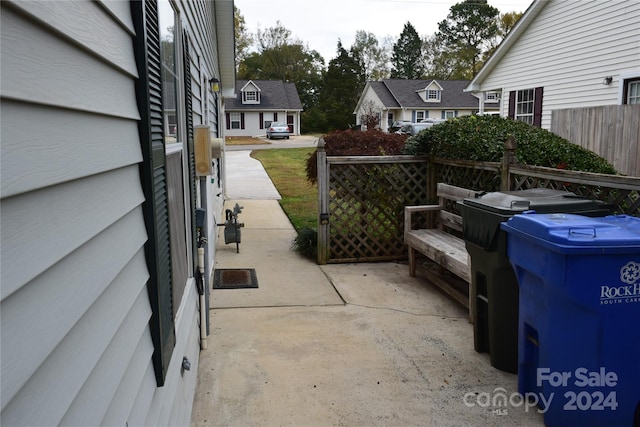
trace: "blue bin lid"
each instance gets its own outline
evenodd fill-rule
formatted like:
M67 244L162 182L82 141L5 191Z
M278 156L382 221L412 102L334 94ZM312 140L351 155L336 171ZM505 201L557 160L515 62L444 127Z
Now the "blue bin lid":
M501 225L502 229L511 234L517 235L522 238L533 240L546 248L565 253L602 253L604 249L606 253L640 253L640 218L624 215L617 215L594 218L570 213L542 214L517 214Z

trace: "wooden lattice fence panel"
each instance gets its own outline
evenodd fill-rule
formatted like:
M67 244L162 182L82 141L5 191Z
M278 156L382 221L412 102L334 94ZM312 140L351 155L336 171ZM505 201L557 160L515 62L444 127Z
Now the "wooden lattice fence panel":
M531 188L548 188L569 191L586 198L593 200L600 200L613 206L614 213L640 216L640 178L565 171L540 167L518 165L510 167L510 180L511 190L523 190Z
M501 184L500 163L460 161L453 161L441 159L437 159L433 162L435 169L435 183L442 182L448 184L479 191L491 192L500 190Z
M388 157L328 157L329 256L327 262L381 261L406 258L406 252L403 241L403 212L406 205L426 204L427 198L427 161L413 158L407 160L400 156Z

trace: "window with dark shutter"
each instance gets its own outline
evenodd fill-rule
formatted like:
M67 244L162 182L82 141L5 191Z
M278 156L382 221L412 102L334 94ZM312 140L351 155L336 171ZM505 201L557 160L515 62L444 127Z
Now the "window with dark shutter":
M154 347L153 360L157 386L163 386L175 344L175 335L172 299L171 261L165 147L165 123L163 119L162 81L158 6L156 1L131 1L131 7L135 30L134 47L139 77L136 83L136 96L140 114L139 133L142 146L143 159L140 165L141 180L145 197L143 208L148 237L145 247L146 258L150 276L147 285L152 312L149 324Z
M537 127L541 127L542 117L543 93L543 87L538 87L534 89L526 89L515 91L511 91L509 94L509 102L508 117L520 121L533 125Z

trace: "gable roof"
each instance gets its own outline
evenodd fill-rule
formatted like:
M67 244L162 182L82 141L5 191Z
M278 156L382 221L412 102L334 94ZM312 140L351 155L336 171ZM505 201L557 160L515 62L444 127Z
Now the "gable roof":
M468 93L462 92L469 82L466 80L432 80L383 79L385 80L374 82L369 82L369 85L386 108L438 109L453 108L478 108L478 98ZM418 92L424 90L434 82L442 88L441 102L426 102L422 100Z
M294 83L287 83L277 80L236 80L236 98L230 98L226 100L226 105L225 109L228 111L233 110L302 110L302 105L296 87ZM260 92L260 103L256 104L242 104L242 98L241 91L250 81L257 87Z

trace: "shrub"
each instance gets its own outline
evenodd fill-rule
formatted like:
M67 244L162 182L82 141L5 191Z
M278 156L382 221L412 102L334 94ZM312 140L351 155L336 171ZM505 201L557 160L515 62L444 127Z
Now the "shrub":
M317 230L306 227L299 230L291 245L291 250L294 251L304 257L316 261L317 259Z
M325 150L328 156L365 156L396 155L402 152L406 138L406 136L392 133L386 133L379 130L372 129L372 130L361 131L355 130L335 131L324 136L325 146ZM317 149L308 157L306 166L307 178L310 182L315 183L317 178Z
M531 126L525 123L495 116L466 116L447 121L432 127L407 140L404 151L405 154L424 155L457 160L487 161L498 162L503 158L504 142L510 134L515 138L517 145L516 155L518 162L522 164L598 173L615 174L616 170L605 159L546 130Z

